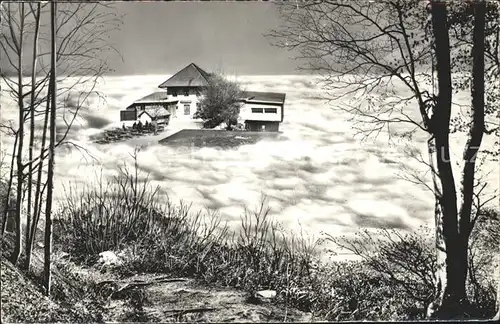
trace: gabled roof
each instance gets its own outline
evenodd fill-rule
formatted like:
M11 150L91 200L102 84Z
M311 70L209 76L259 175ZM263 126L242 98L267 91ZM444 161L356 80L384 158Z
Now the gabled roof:
M137 117L138 117L138 118L144 114L148 115L150 118L154 118L150 115L152 114L150 114L146 111L143 111L139 113Z
M162 91L158 92L155 92L148 95L135 101L130 105L126 108L129 109L134 109L135 105L138 104L150 104L161 103L174 104L178 103L178 100L176 100L168 99L166 91Z
M199 87L208 85L208 80L211 75L193 63L192 63L187 66L175 74L163 83L159 85L159 88L176 87Z
M281 104L284 104L286 93L265 92L247 91L243 91L242 96L243 94L243 100L247 102L273 102Z

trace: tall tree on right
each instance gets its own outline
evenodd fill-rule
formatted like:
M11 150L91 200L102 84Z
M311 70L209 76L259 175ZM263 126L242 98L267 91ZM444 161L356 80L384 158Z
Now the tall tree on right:
M319 1L300 3L279 3L286 25L270 34L276 45L299 52L298 58L308 62L301 68L323 76L323 84L337 108L351 114L358 130L365 136L373 136L395 125L408 125L406 133L409 139L417 130L426 132L430 162L425 162L432 176L430 188L434 195L434 211L437 261L435 298L427 305L427 315L431 318L458 318L468 315L467 281L469 236L485 203L478 198L482 192L477 186L476 154L485 154L480 150L483 134L498 131L498 124L487 122L494 128L485 129L485 116L498 114L498 102L494 101L498 72L499 25L498 4L477 1L460 4L435 0L428 3L416 0L383 0L375 2L354 0L350 1ZM455 129L452 113L455 106L452 102L453 93L464 78L471 82L471 101L468 114L461 119L461 129L467 133L461 160L452 160L452 151L458 150L450 140L450 135ZM485 75L487 71L488 77L488 111L485 110ZM463 75L455 75L458 63L462 63ZM461 169L459 178L453 167L458 161ZM485 53L489 65L485 68ZM472 30L473 40L467 39ZM433 85L437 76L437 88Z
M452 98L453 88L451 74L450 43L448 17L446 5L441 1L431 1L432 23L438 87L437 100L433 111L431 131L432 136L435 162L434 190L436 201L435 209L437 266L436 281L436 298L430 305L428 309L428 317L446 318L453 317L458 314L460 309L467 309L466 279L468 267L468 241L470 232L475 170L476 155L481 144L484 131L484 45L485 3L481 1L473 4L474 8L474 29L472 53L473 57L472 76L472 96L471 115L472 119L463 158L464 162L461 181L462 199L460 210L457 209L457 194L450 156L450 129Z

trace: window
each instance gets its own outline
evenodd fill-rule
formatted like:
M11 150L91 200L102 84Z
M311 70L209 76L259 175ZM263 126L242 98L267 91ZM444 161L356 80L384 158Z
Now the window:
M190 115L190 104L184 104L184 115Z
M172 96L177 97L177 90L172 90Z
M184 89L184 96L189 96L189 89Z
M266 113L272 113L276 114L277 112L277 108L265 108L264 111Z
M263 113L263 108L253 108L251 109L252 113Z

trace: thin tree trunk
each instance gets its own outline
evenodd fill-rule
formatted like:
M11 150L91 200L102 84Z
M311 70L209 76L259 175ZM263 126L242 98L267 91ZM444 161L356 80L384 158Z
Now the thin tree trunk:
M434 135L427 143L433 183L433 188L435 199L434 219L435 221L435 249L437 258L435 278L435 298L433 302L428 305L427 316L432 318L436 312L436 308L441 305L444 297L444 292L442 289L442 285L447 282L446 270L446 248L442 230L443 212L441 207L442 187L437 167L437 161L438 157L435 140Z
M17 156L17 174L16 207L15 218L16 222L15 239L15 246L11 258L12 263L16 265L22 252L22 206L23 198L22 191L24 175L23 174L23 165L22 154L24 138L24 117L23 86L23 82L22 78L23 74L23 69L22 67L23 59L24 15L25 3L20 3L20 32L18 53L18 102L19 114L18 118L19 126L18 133L19 131L19 142Z
M484 122L485 118L485 82L484 78L485 64L484 60L485 42L485 19L486 5L484 1L480 1L471 4L474 8L474 26L472 55L473 59L472 74L472 104L471 108L472 120L463 156L464 164L462 172L461 187L462 200L459 214L458 241L458 245L461 251L457 251L459 259L457 261L462 264L465 269L464 273L460 273L461 277L460 280L465 282L467 274L468 262L468 241L472 230L471 221L471 217L474 188L474 182L476 167L476 156L481 144L485 128Z
M476 156L481 145L483 136L485 129L485 77L484 73L485 69L485 25L486 5L485 1L480 1L472 4L474 8L474 25L472 55L473 59L472 74L472 104L471 108L472 116L472 121L463 157L464 163L462 174L462 198L461 209L459 215L459 233L463 245L467 246L472 226L470 220L474 190L474 180L476 168ZM497 312L494 319L500 320L500 278L499 276L497 288ZM467 264L467 255L466 253L464 263Z
M41 192L42 174L44 158L44 154L45 148L49 117L50 109L51 87L51 83L49 80L49 89L47 97L46 108L43 128L42 135L42 140L40 154L40 160L37 172L37 183L35 192L34 215L30 230L29 247L31 252L33 249L34 241L38 224L39 219L41 214L41 206L43 199L43 192ZM31 253L27 256L31 257Z
M12 185L14 174L14 166L16 158L16 152L19 135L19 133L16 133L15 138L12 154L11 164L10 167L10 171L7 188L5 200L5 206L4 215L2 226L2 238L7 228L7 223L9 214L9 210L11 206L11 202L10 195L12 189Z
M497 264L496 271L496 275L497 285L496 302L497 312L495 316L494 315L493 320L499 321L500 319L500 255L497 254L496 257L496 266Z
M485 111L484 107L485 101L484 65L485 33L485 17L486 5L483 1L473 4L474 8L474 29L472 54L473 58L472 77L472 89L471 93L472 99L472 104L471 109L472 121L463 155L464 163L462 174L462 201L461 205L459 227L460 235L467 239L472 229L470 226L470 217L472 209L474 186L475 168L476 156L481 144L485 128L484 124L485 116Z
M56 85L56 32L56 3L54 0L51 4L51 47L52 51L51 56L51 106L50 123L49 146L48 177L48 188L46 204L46 215L44 249L44 277L45 291L47 296L50 296L51 280L51 261L52 239L52 204L54 184L55 149L55 139L56 133L55 131L57 86Z
M30 244L32 213L32 208L33 174L33 163L31 162L33 159L33 151L35 132L35 94L36 76L38 39L40 22L40 12L41 4L38 2L36 14L33 11L32 4L30 4L32 11L35 16L35 30L33 46L32 73L31 85L32 84L31 92L30 127L29 152L29 161L30 161L28 177L28 186L27 209L27 232L25 238L26 239L25 246L26 259L25 268L29 270L31 262L31 252L32 250Z

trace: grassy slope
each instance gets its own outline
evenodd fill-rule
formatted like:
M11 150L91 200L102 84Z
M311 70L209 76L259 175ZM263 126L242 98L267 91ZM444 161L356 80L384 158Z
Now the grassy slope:
M1 264L1 299L2 303L1 310L1 322L43 322L66 321L74 321L79 317L70 310L59 305L42 294L38 287L7 260L2 255Z
M106 270L97 266L89 267L79 265L54 255L53 293L55 297L50 299L44 296L39 285L2 256L1 265L1 322L53 322L57 321L76 322L102 321L107 322L151 321L159 322L198 321L209 322L300 321L310 321L310 315L293 309L288 309L267 303L259 303L247 293L240 290L206 286L193 279L180 282L166 282L137 287L115 297L107 298L110 285L95 285L96 282L113 281L119 282L120 287L129 283L140 281L148 282L160 276L155 274L132 275L126 278L121 278L108 268ZM38 249L34 264L35 272L39 272L41 250ZM92 295L99 302L92 307ZM8 244L4 244L4 250L8 249Z

